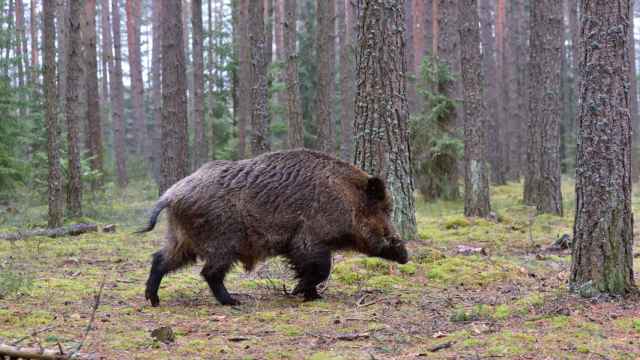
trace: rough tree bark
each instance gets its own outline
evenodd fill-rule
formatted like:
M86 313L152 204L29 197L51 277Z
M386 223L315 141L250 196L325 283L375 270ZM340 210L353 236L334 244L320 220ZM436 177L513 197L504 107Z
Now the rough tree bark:
M126 135L126 122L124 116L124 91L122 67L121 45L119 0L112 0L112 22L111 20L113 40L114 57L110 67L110 77L113 131L115 159L116 159L116 168L117 182L119 187L125 187L128 185L127 162Z
M65 98L65 113L67 125L68 155L68 170L67 207L70 217L75 218L82 216L82 188L80 158L80 146L79 129L82 118L82 103L80 99L81 79L83 75L82 60L82 49L80 28L82 9L82 2L78 1L72 1L70 5L70 15L68 19L68 26L69 32L67 45L66 72L67 82Z
M334 87L335 83L335 0L316 0L317 27L316 38L316 51L318 58L318 70L317 72L318 90L316 94L316 109L318 129L317 148L322 151L330 154L334 154L336 149L335 134L335 126L333 120L333 98L335 91Z
M495 159L492 171L492 182L497 185L502 185L506 184L506 177L507 163L504 158L505 148L508 144L506 137L506 130L504 124L506 124L504 93L505 84L504 83L504 45L505 19L506 15L505 10L505 0L497 0L495 19L495 39L496 77L496 104L495 129L494 136L496 136L494 154Z
M249 6L249 28L251 79L252 79L251 90L252 107L251 108L251 124L252 128L251 139L251 151L253 157L263 153L270 151L268 121L268 114L267 63L265 53L266 42L265 42L264 1L260 0L253 3Z
M55 11L56 7L55 0L43 0L43 12L44 18L43 31L44 53L44 82L45 118L47 130L48 179L48 227L53 228L61 226L63 222L64 210L63 183L60 162L60 151L61 129L58 120L57 105L55 36L56 38L55 21Z
M353 161L353 138L354 98L354 68L352 59L353 49L353 15L351 3L346 4L349 0L336 0L337 7L336 11L338 15L338 27L340 71L340 89L341 105L340 109L341 143L340 151L342 159L346 161Z
M18 76L18 86L21 90L25 85L24 64L25 61L24 54L27 50L25 45L26 41L24 15L24 5L22 0L15 0L16 30L16 57ZM21 118L25 115L24 107L19 107L19 115Z
M57 44L58 46L56 50L59 54L57 67L58 75L58 85L59 103L60 109L64 109L64 105L66 90L66 70L67 46L69 33L68 24L68 20L70 9L69 0L59 0L57 3L56 16Z
M562 3L555 0L540 0L531 3L531 21L529 77L530 86L529 93L529 102L530 115L528 123L526 169L524 189L524 204L535 206L538 212L562 215L561 173L560 164L560 133L559 129L561 113L561 64L563 53L563 20Z
M249 43L249 0L238 0L237 27L237 37L238 57L239 61L237 97L238 109L237 123L238 131L238 157L241 159L246 156L246 139L247 125L250 121L252 110L252 100L250 96L242 96L250 93L253 80L251 78L251 55Z
M33 91L37 92L38 82L39 63L38 32L38 18L36 0L30 0L30 30L31 52L31 83L33 87Z
M86 92L87 111L86 116L87 120L86 125L86 148L89 152L91 169L99 174L92 182L91 186L93 191L97 190L102 186L103 162L103 148L100 103L100 98L98 88L97 65L96 26L96 0L85 0L84 7L82 34L84 46L84 56Z
M439 0L437 18L438 25L437 46L437 60L446 65L454 78L459 78L460 72L460 41L457 24L458 10L457 0ZM458 164L455 160L450 162L446 168L441 169L441 176L447 179L448 186L440 191L440 197L447 199L456 199L460 197L458 182ZM448 98L456 100L460 100L460 82L456 80L448 81L440 86L439 92ZM454 133L459 123L457 106L448 115L448 119L442 122L446 127L449 132Z
M484 77L483 86L483 96L487 119L486 127L487 139L495 139L487 142L488 159L492 169L491 173L493 182L498 183L497 175L500 173L494 170L499 167L500 158L498 155L500 150L499 145L500 142L495 140L499 138L500 124L498 121L498 91L496 61L496 41L493 30L496 18L494 15L495 9L495 0L479 0L479 13L481 28L481 38L483 55L482 58L482 68Z
M110 23L109 0L101 0L100 3L101 11L100 9L101 27L101 51L102 73L102 88L105 107L110 107L109 77L110 73L112 58L112 41ZM106 120L109 118L107 113Z
M161 76L162 30L162 3L155 0L152 4L152 32L153 36L152 41L152 62L151 69L152 93L151 95L153 124L152 131L152 163L153 173L157 183L160 184L160 172L161 154L162 150L161 141L162 113L162 87Z
M284 34L283 43L286 61L286 80L287 102L288 136L288 143L290 148L295 148L304 147L304 131L298 82L298 71L297 64L296 35L297 11L296 0L285 0L285 11Z
M141 0L126 0L126 21L129 67L131 78L131 97L133 112L133 119L135 131L134 137L134 141L136 145L136 152L147 160L151 158L149 138L147 131L144 112L144 87L142 73L140 34L141 8L142 5Z
M196 168L205 163L208 159L209 150L208 145L207 130L205 121L204 102L204 66L203 41L202 0L191 0L192 12L192 30L193 66L193 75L194 91L193 96L195 141L193 150L194 162Z
M474 216L485 217L489 215L490 209L488 170L486 159L486 112L483 104L481 62L478 7L477 0L459 0L459 30L461 42L461 73L464 95L463 105L464 113L464 147L465 183L464 210L465 216Z
M628 91L630 58L628 42L630 7L630 0L581 0L581 45L582 71L581 100L578 121L578 137L576 179L576 207L570 285L585 296L597 291L622 295L635 289L633 271L633 217L631 205L631 149L632 131Z
M415 205L413 196L414 188L410 158L408 127L409 116L406 95L406 72L403 11L404 5L402 0L357 0L359 15L358 47L356 55L356 77L358 86L356 100L354 127L355 137L355 164L371 174L380 176L386 180L388 188L392 196L394 208L392 218L397 230L403 238L411 240L416 237Z
M163 3L162 16L162 89L163 108L162 119L162 152L161 171L160 194L164 193L170 186L187 175L189 167L187 147L188 147L187 116L186 72L184 55L182 17L175 14L182 14L182 1L168 1Z

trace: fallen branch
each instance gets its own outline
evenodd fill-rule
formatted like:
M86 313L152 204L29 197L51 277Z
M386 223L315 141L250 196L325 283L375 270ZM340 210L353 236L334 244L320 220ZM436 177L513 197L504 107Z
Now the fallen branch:
M105 274L100 284L99 290L95 296L95 299L90 319L85 330L85 332L82 339L76 348L76 349L71 352L69 356L70 359L74 357L74 355L78 353L81 349L91 329L92 329L95 318L95 315L100 304L101 295L105 284L106 278L106 274Z
M0 344L0 358L20 359L47 360L67 360L71 358L64 354L60 354L55 351L51 350L43 350L32 348L19 348L12 346Z
M96 224L75 224L70 226L48 229L37 229L15 232L17 233L4 233L0 234L0 240L19 240L37 236L41 236L54 238L68 236L75 236L90 232L97 232L98 228Z

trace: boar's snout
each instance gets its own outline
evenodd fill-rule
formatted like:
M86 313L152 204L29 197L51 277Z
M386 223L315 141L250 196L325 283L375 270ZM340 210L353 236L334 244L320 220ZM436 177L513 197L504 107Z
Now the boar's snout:
M403 241L398 238L394 237L389 240L389 245L384 247L380 253L379 257L389 260L394 261L401 264L406 264L409 260L408 254L407 250Z

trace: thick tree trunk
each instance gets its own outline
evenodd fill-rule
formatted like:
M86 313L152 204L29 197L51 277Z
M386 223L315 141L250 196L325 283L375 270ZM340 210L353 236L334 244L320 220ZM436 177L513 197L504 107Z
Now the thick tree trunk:
M251 119L252 109L252 100L250 96L243 96L251 92L253 80L251 77L251 53L249 43L249 0L239 0L237 35L239 62L238 77L238 90L237 94L238 106L238 115L237 119L238 135L238 157L241 159L246 157L246 137L247 125Z
M56 5L54 0L43 0L43 8L44 22L43 26L44 58L44 83L45 119L47 130L48 179L48 227L52 228L61 226L63 222L64 211L63 182L60 163L60 152L61 128L58 121L56 77L55 14Z
M340 109L341 141L340 153L343 160L348 161L353 161L353 129L354 107L354 68L352 59L353 55L353 13L351 3L346 4L349 0L336 0L337 7L336 11L338 15L338 27L340 71L340 89L341 105Z
M112 40L110 22L109 0L101 0L100 5L101 9L100 13L101 23L101 51L102 73L102 89L104 101L103 104L106 108L110 107L109 77L110 73L112 58ZM104 120L108 120L109 117L108 112Z
M127 162L126 133L126 122L124 116L124 102L123 93L124 91L122 65L120 27L120 21L119 0L112 0L112 9L111 13L113 17L111 24L113 37L114 58L111 62L110 75L112 118L114 133L114 148L116 163L116 168L117 182L119 187L125 187L128 185Z
M614 294L623 294L635 289L633 271L633 217L631 205L631 151L632 129L628 93L630 57L628 43L630 4L629 0L599 0L591 1L581 0L581 21L583 25L581 32L582 81L580 110L578 120L578 138L576 180L576 208L570 282L572 287L585 295L599 291Z
M86 143L86 147L89 152L91 169L99 174L92 182L92 190L96 191L102 186L103 162L103 155L101 115L98 86L97 67L96 24L96 0L85 0L83 21L84 20L82 36L84 45L84 54L86 93L87 111L86 116L87 120Z
M359 21L358 44L356 63L357 89L354 127L355 135L355 164L371 174L380 176L385 179L393 200L393 222L403 238L411 240L416 237L415 205L413 196L414 186L411 167L408 128L409 115L406 97L406 72L403 11L404 5L402 0L358 0Z
M530 98L530 115L527 134L528 141L527 146L526 171L524 191L524 204L535 206L538 212L562 215L561 173L559 152L560 148L560 134L559 130L561 109L561 67L563 40L563 27L562 4L555 0L540 0L532 3L531 13L530 60L529 66Z
M38 30L38 18L36 0L30 0L30 30L31 52L31 83L33 87L33 91L37 92L38 83L39 65Z
M57 22L57 42L58 62L57 66L58 74L58 89L60 109L64 109L64 105L65 99L67 78L66 73L67 46L69 33L68 24L68 20L70 9L69 0L58 0L56 12Z
M635 129L640 125L640 117L638 113L638 99L636 65L636 60L635 41L633 29L634 29L635 17L632 15L629 19L629 25L630 29L629 33L629 38L627 42L629 49L630 64L629 68L630 74L630 84L629 88L630 102L630 114L632 123ZM632 152L633 165L632 170L632 182L637 182L640 178L640 151L638 151L638 146L636 146L636 150ZM632 11L634 6L634 0L630 0ZM636 140L638 137L640 131L636 131Z
M494 139L487 142L488 159L491 165L492 181L499 184L497 176L500 173L495 170L500 167L499 145L500 141L495 140L499 138L500 124L498 121L499 110L498 109L498 83L496 65L496 41L493 30L496 18L493 13L496 11L494 0L479 0L479 13L481 28L481 38L483 55L482 58L482 68L484 76L483 87L484 87L483 96L487 119L486 125L487 139Z
M483 105L480 43L478 7L477 0L460 0L459 5L459 30L461 42L461 75L463 84L464 96L463 106L464 110L465 189L464 204L464 210L465 216L473 216L486 217L490 211L488 169L486 158L486 113Z
M317 148L322 151L330 154L334 154L336 149L335 134L335 126L333 120L333 98L335 91L334 87L335 83L335 0L316 0L317 27L316 40L316 52L318 59L318 71L317 78L318 90L316 94L316 109L318 129Z
M126 20L127 38L129 61L129 68L131 76L131 98L133 110L133 119L135 131L134 139L137 153L144 156L146 161L151 157L150 150L149 137L147 133L144 111L144 87L142 73L140 34L141 0L126 0Z
M296 47L296 35L297 11L296 0L285 0L284 44L284 49L286 61L287 116L288 122L288 144L291 149L295 148L304 147L304 131L298 80L298 72L297 63L298 59Z
M285 69L286 63L284 44L284 38L285 0L275 0L274 19L274 38L276 50L276 56L275 58L279 68L277 82L284 85L286 81L286 73ZM278 91L276 99L279 110L284 111L287 105L286 91L283 87L282 90ZM288 149L288 143L284 146Z
M80 96L81 84L81 79L83 75L80 26L82 10L82 3L78 1L71 1L70 14L68 21L68 26L69 32L67 46L67 57L65 62L67 67L66 74L67 79L65 109L65 113L67 125L68 155L68 187L67 206L69 214L73 219L82 216L82 187L80 157L80 147L79 128L83 116Z
M252 105L251 114L251 124L252 128L251 139L251 152L253 157L263 153L270 151L268 121L268 107L267 70L265 33L264 10L264 1L260 0L253 3L249 6L249 29L251 76L252 81L251 92Z
M26 40L24 14L24 5L22 0L15 0L16 28L16 56L18 76L18 87L22 90L25 84L24 65L24 54L27 50L25 44ZM25 115L24 107L19 107L19 115L21 118ZM23 101L22 96L18 95Z
M457 27L458 9L457 1L451 0L440 0L438 6L438 15L437 20L438 24L437 49L437 57L440 62L447 65L448 70L455 79L458 79L460 75L460 40ZM456 199L460 197L458 185L458 163L454 159L441 169L441 174L447 181L448 186L439 190L439 197L446 199ZM458 100L460 99L460 82L457 80L452 80L440 85L440 93L448 98ZM449 112L447 120L443 120L442 123L450 133L455 133L456 128L459 124L458 108L454 108Z
M182 14L182 1L168 1L163 3L162 16L162 94L163 102L162 125L162 150L161 173L160 194L164 193L169 187L187 175L189 167L188 156L187 105L185 56L184 51L182 17L175 14Z
M194 162L196 168L205 163L208 159L209 150L208 146L207 131L205 120L204 103L204 66L203 43L202 3L202 0L192 0L192 33L194 88L193 98L194 110L194 120L195 140L193 152Z
M495 158L494 165L495 166L492 170L492 180L494 184L499 185L506 184L507 162L505 158L505 148L508 149L508 142L506 130L505 100L504 65L504 47L505 43L504 39L506 10L505 7L505 0L497 0L496 18L495 22L496 64L496 87L497 101L495 121L493 125L495 129L494 136L496 136L494 154Z
M152 130L152 165L154 177L159 185L160 183L160 166L162 155L161 137L162 117L162 80L161 69L162 65L161 61L162 45L162 3L155 0L152 4L152 33L153 35L151 75L152 87L152 92L151 96L153 125Z

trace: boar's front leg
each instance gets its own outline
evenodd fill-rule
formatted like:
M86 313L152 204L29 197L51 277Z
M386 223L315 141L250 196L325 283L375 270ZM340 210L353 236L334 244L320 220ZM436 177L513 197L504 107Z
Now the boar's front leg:
M216 264L207 260L201 272L201 273L207 282L214 296L221 305L237 305L241 303L232 297L231 296L224 285L224 279L232 264Z
M327 279L330 273L331 265L331 253L327 249L313 253L299 253L290 255L290 260L299 280L298 283L291 294L296 295L302 293L305 301L310 301L321 298L317 291L316 286Z

